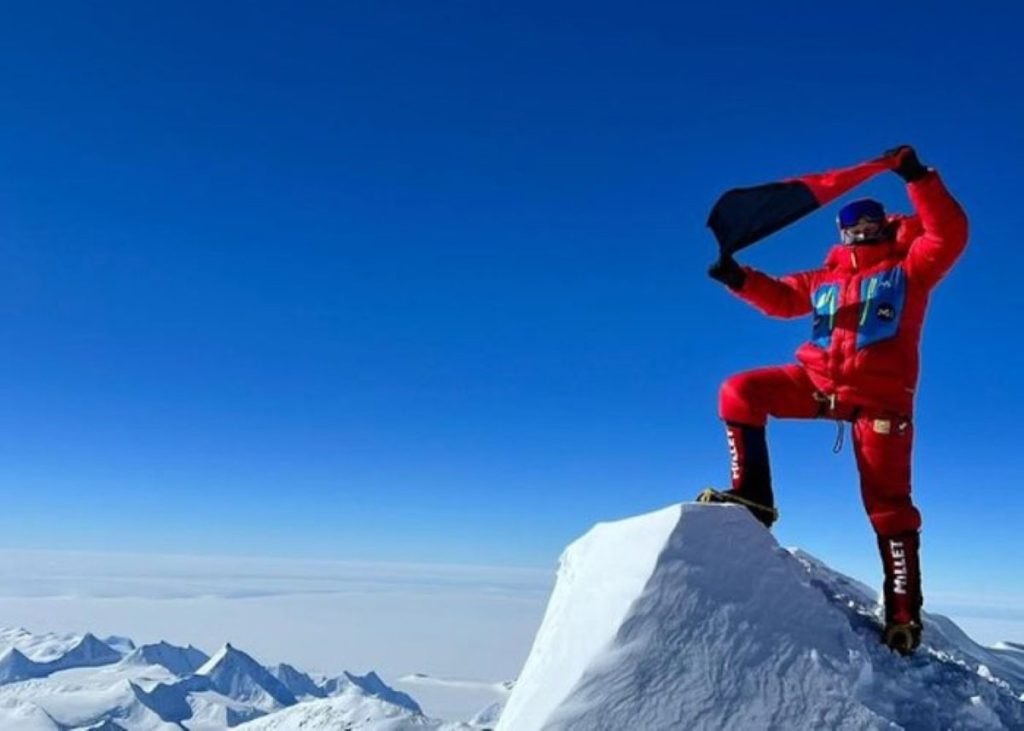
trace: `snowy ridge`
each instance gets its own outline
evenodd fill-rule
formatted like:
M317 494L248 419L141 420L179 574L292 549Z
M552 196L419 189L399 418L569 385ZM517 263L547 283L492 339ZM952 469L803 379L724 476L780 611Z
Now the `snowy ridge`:
M802 553L786 551L739 506L685 504L619 522L598 525L564 551L555 588L533 648L497 726L500 731L553 731L561 729L705 729L738 728L890 729L909 728L1024 729L1024 674L1015 645L987 650L974 643L946 617L926 615L923 648L909 660L891 653L879 643L877 598L870 589Z
M22 653L34 661L41 663L49 662L63 655L80 642L81 637L77 635L49 633L43 634L34 634L21 627L16 628L0 628L0 654L4 653L11 648L16 648Z
M330 695L334 695L344 690L345 683L350 683L366 693L382 698L393 704L403 707L415 713L422 713L420 706L412 697L405 693L388 687L377 674L372 671L364 676L360 676L345 672L341 677L328 680L324 685Z
M329 695L326 689L319 684L310 676L285 663L280 663L267 669L273 676L297 698L323 698Z
M470 725L487 728L493 728L497 724L506 704L503 700L492 704L482 710L470 720Z

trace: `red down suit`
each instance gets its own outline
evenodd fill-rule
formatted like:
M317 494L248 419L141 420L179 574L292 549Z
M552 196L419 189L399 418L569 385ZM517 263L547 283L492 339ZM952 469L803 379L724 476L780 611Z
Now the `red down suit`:
M910 500L910 465L913 401L919 373L919 342L930 293L963 252L967 241L967 217L934 170L907 186L915 215L889 217L889 239L879 243L833 246L821 268L776 278L746 266L743 286L734 293L768 315L787 319L813 314L811 338L796 351L799 364L757 369L734 375L722 384L719 413L728 423L764 426L768 416L783 418L827 417L852 422L855 452L861 477L862 495L872 524L881 536L919 529L920 517Z

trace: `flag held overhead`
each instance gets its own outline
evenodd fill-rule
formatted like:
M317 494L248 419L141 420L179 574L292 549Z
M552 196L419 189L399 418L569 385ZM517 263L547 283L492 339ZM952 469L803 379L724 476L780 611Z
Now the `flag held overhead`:
M729 190L721 196L712 209L707 224L712 230L718 242L722 255L730 255L772 234L805 216L879 173L893 169L892 158L881 158L849 167L818 174L810 174L778 182Z

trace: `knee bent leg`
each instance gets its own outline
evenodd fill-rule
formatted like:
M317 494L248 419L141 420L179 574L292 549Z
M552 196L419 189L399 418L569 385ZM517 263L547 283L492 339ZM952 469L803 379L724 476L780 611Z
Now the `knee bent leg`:
M721 385L719 392L719 415L724 421L755 426L765 426L767 419L767 415L762 408L757 405L756 399L744 374L736 374L726 379Z

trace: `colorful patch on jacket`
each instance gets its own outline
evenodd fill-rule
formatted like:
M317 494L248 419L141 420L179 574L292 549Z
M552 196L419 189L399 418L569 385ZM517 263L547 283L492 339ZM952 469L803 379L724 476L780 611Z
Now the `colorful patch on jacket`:
M828 348L835 325L839 305L840 285L836 283L820 285L812 294L812 303L813 313L811 342L819 347Z
M858 350L876 343L896 336L906 297L906 279L902 267L898 266L865 278L861 281L856 346Z

